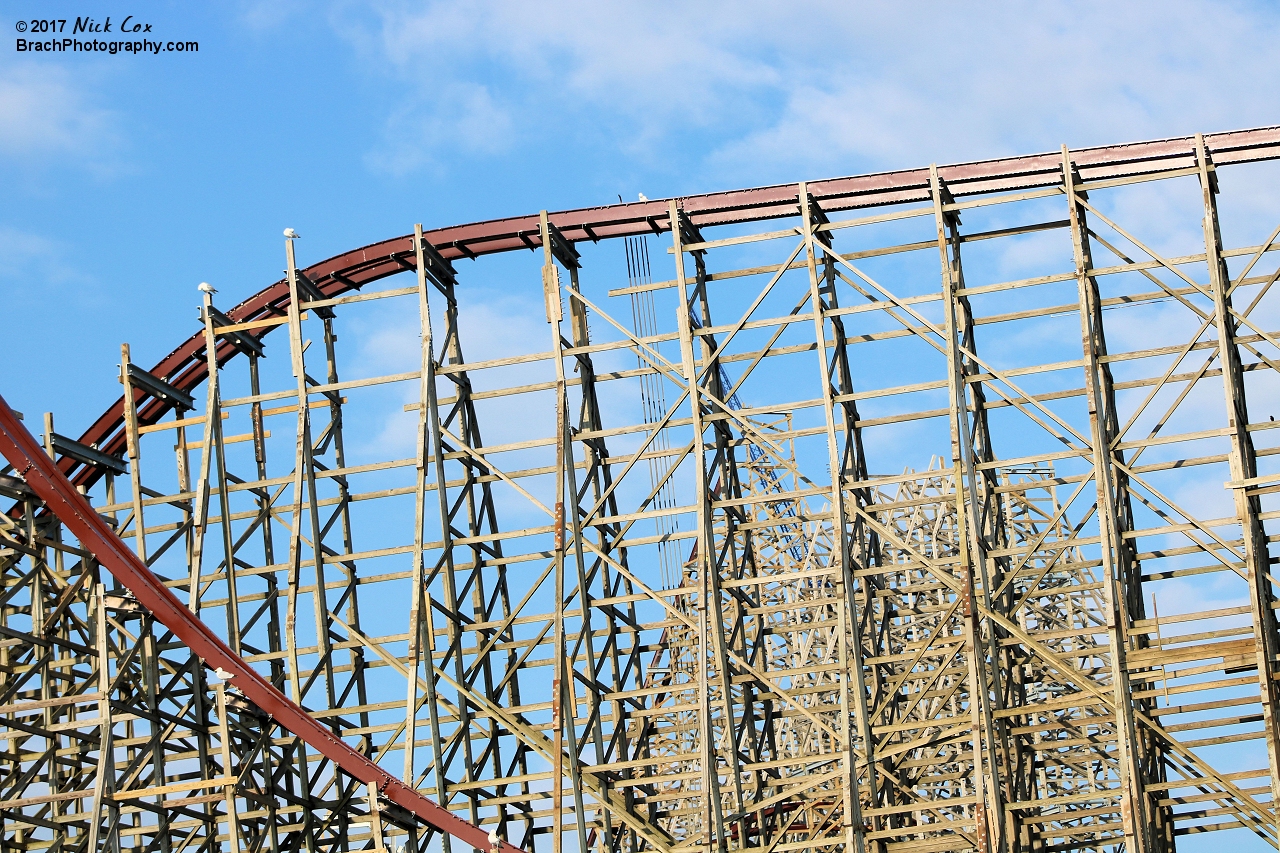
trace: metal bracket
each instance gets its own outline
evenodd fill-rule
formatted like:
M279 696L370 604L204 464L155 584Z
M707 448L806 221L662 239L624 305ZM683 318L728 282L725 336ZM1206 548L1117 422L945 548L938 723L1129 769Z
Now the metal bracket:
M75 440L56 433L50 433L50 440L54 453L69 457L80 463L105 469L117 474L125 474L128 469L125 460L108 454Z
M245 334L239 331L223 332L218 331L219 327L235 325L234 321L218 310L210 306L209 313L216 334L229 342L238 350L247 355L252 354L265 358L265 349L261 342L254 336Z
M325 293L300 270L296 271L298 289L305 300L299 307L299 311L310 307L309 303L325 300L329 298ZM331 307L325 306L311 308L319 317L326 319L333 319L335 315Z
M581 269L580 256L572 242L568 240L556 226L549 219L547 223L551 239L551 251L555 258L567 269Z
M126 368L128 377L131 383L143 389L153 397L189 411L196 408L195 400L192 396L178 389L174 386L132 363L127 363Z

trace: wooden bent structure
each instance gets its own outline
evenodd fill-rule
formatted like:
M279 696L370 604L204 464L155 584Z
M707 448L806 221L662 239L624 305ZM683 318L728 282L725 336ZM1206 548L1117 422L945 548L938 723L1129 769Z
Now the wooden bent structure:
M564 853L841 850L878 853L1172 850L1183 837L1216 831L1280 845L1276 593L1269 546L1280 510L1280 434L1266 408L1280 395L1280 228L1219 212L1220 180L1279 185L1280 127L495 220L411 234L301 268L286 240L287 277L224 313L203 293L202 329L149 370L121 355L122 398L76 440L57 433L46 415L41 444L0 400L0 674L0 852L534 850ZM468 295L471 275L538 314L533 320Z

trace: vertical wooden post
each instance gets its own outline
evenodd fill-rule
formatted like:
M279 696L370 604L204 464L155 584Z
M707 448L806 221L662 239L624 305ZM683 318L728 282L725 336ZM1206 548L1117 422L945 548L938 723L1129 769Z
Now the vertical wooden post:
M123 343L121 347L120 380L123 386L125 431L127 454L130 461L130 471L131 495L133 507L135 538L135 551L145 564L147 556L144 516L140 471L140 450L137 411L133 388L128 369L131 361L129 344Z
M215 429L221 430L217 352L217 340L212 317L212 293L202 290L202 316L204 328L206 371L206 400L199 467L195 482L195 499L191 556L189 570L189 608L198 615L201 611L200 582L208 523L211 461L216 439ZM178 432L180 459L186 455L185 432L185 427Z
M288 309L291 367L296 383L297 417L291 522L288 605L286 630L290 677L294 701L301 704L303 700L296 631L297 598L301 582L302 542L301 530L304 495L309 496L308 509L312 509L313 537L317 521L314 516L314 473L311 469L311 437L301 320L300 297L295 256L292 237L286 237L286 274L290 292ZM328 621L319 617L324 595L321 543L315 536L310 542L316 579L317 641L320 651L320 666L330 666ZM296 753L298 778L304 797L310 799L310 776L305 746L297 742ZM315 826L310 810L303 809L302 820L304 843L310 853L315 850ZM332 679L328 677L329 699L333 698Z
M694 442L695 482L695 501L698 516L697 561L699 575L697 648L701 777L702 790L705 797L702 844L707 850L724 848L724 836L717 833L723 826L715 732L711 708L709 676L710 656L710 630L720 630L720 625L711 626L709 619L710 574L715 571L713 521L711 494L704 448L704 426L701 389L694 358L692 325L689 314L689 298L685 269L683 244L680 227L680 210L675 199L669 203L669 220L671 224L678 296L677 323L681 349L683 371L688 393ZM729 689L727 673L725 677L724 691Z
M304 354L309 342L303 339L302 320L303 299L295 257L294 238L286 238L286 273L290 288L289 317L288 325L290 334L292 363L296 374L296 388L301 440L296 449L302 453L294 460L303 477L306 508L311 535L310 544L315 580L313 596L313 609L316 639L319 653L317 666L322 670L327 701L332 708L337 698L334 680L327 584L326 559L323 541L324 529L320 522L308 388ZM296 518L295 522L300 537L301 520ZM295 507L303 495L295 494Z
M862 853L865 843L853 739L848 681L852 676L860 686L860 673L851 673L848 652L849 622L847 611L853 592L844 490L841 481L842 470L840 450L836 430L834 394L829 369L830 361L826 340L826 315L817 267L813 226L814 214L806 183L799 184L799 203L810 287L810 304L813 316L827 439L828 461L831 477L830 495L833 533L833 557L837 560L842 584L841 601L838 609L841 665L840 722L839 731L844 740L840 747L844 766L843 785L846 843L851 850ZM873 743L868 737L865 747L869 753Z
M224 782L223 790L227 821L227 830L231 853L240 853L239 823L235 787L235 775L232 763L231 740L231 728L228 716L226 697L226 684L220 683L215 686L216 708L219 720L219 730Z
M966 489L971 499L978 498L973 488L973 452L968 412L968 391L960 347L957 311L957 288L947 247L948 215L944 209L943 188L935 166L930 167L930 178L938 247L940 252L945 328L951 441L959 568L963 585L961 609L969 682L969 711L971 719L971 746L973 753L973 782L976 796L975 819L979 853L1004 850L1002 806L998 788L993 782L994 758L987 750L988 717L985 654L976 600L975 563L983 560L981 537L972 518L977 506L966 506Z
M1128 577L1129 551L1119 502L1123 500L1113 464L1112 442L1117 439L1109 425L1115 418L1106 369L1100 359L1106 355L1100 300L1096 281L1090 273L1091 261L1084 210L1077 198L1074 169L1068 150L1063 145L1063 180L1068 202L1078 289L1087 400L1089 411L1101 546L1106 631L1110 653L1121 794L1121 812L1127 842L1136 853L1147 853L1152 844L1142 772L1141 741L1133 714L1133 703L1126 665L1130 619L1125 602Z
M565 467L567 503L565 511L566 532L573 544L577 589L581 616L576 644L590 671L602 669L593 618L600 611L594 601L584 536L592 535L601 554L613 550L609 527L589 524L591 510L599 502L608 482L608 449L602 437L580 441L586 471L581 484L573 448L574 428L566 419L568 463ZM579 271L581 267L575 248L553 233L548 223L548 235L560 240L560 259L569 273L569 304L572 347L579 348L591 346L587 310L583 302L571 295L580 293ZM574 355L582 401L578 430L590 432L602 429L599 401L596 394L596 380L591 354L581 352ZM584 724L595 748L597 763L608 762L608 748L603 731L604 703L602 690L594 685L584 688ZM588 835L580 771L576 764L570 766L570 778L574 786L580 853L585 853ZM596 848L603 852L615 847L613 817L606 804L600 803L598 813L602 829L596 837ZM577 680L570 679L570 750L577 755ZM616 680L619 669L616 642L605 640L605 648ZM600 589L609 590L609 564L602 560L598 563ZM616 628L613 609L606 609L604 613L611 634ZM587 684L599 684L599 676L591 676ZM591 486L591 497L583 501L587 485Z
M383 826L378 789L376 782L370 782L367 786L367 796L369 812L369 828L376 853L387 853L383 835Z
M442 435L435 375L434 343L429 302L426 289L426 250L420 224L415 226L415 255L418 270L419 320L423 337L422 344L423 376L419 389L422 409L420 420L422 432L419 453L424 465L432 462L441 530L441 544L444 582L448 604L456 607L456 594L454 590L454 560L445 464L445 448L441 440ZM436 643L433 619L432 599L427 589L424 565L420 589L414 590L420 598L420 609L417 615L418 627L410 633L425 632L425 648L420 656L425 668L425 692L430 718L433 759L439 804L447 809L450 798L445 773L443 741L440 734L434 655ZM423 517L415 540L416 560L422 560L422 526L425 522L425 467L419 474L419 484L415 491L416 504L418 489L422 490ZM467 726L465 703L460 700L458 726L465 730ZM443 853L451 853L451 838L443 833L441 840ZM411 677L409 690L414 699L412 714L416 714L416 679ZM452 639L455 626L450 621L446 637ZM410 777L406 776L407 783L412 784ZM432 451L427 453L428 441Z
M408 659L407 663L409 671L404 756L404 781L411 786L415 781L415 752L418 694L417 680L421 662L423 614L421 608L423 589L425 583L424 542L426 468L430 445L435 441L429 433L428 388L435 383L432 331L428 298L422 228L419 223L414 225L414 242L420 330L420 369L417 438L414 478L414 523L411 580Z
M101 584L95 584L92 592L95 615L94 623L96 639L98 690L98 709L100 732L99 758L96 772L92 799L87 850L92 851L102 850L116 853L120 850L118 830L119 806L110 798L114 790L115 774L114 769L114 724L110 698L112 683L110 671L111 654L108 639L105 591ZM100 827L105 817L108 827L108 837L104 844L100 837Z
M1223 380L1228 430L1231 444L1229 463L1233 485L1257 477L1256 451L1248 430L1249 420L1243 368L1236 339L1237 324L1231 297L1232 284L1223 254L1217 206L1217 180L1202 134L1196 134L1196 150L1204 214L1203 227L1206 256L1214 305L1214 320L1218 333L1218 355ZM1246 488L1236 485L1232 490L1236 514L1241 525L1248 582L1260 697L1270 780L1273 824L1280 830L1280 817L1274 812L1280 797L1280 692L1276 684L1280 674L1276 662L1280 641L1278 637L1268 539L1262 523L1260 497L1249 495Z
M556 377L556 443L554 524L553 646L552 717L553 739L553 853L562 853L563 811L565 680L570 670L565 660L564 596L565 555L566 551L564 510L566 457L567 403L560 325L563 315L558 274L552 250L546 210L540 214L544 261L542 269L542 279L547 321L551 329L553 341L552 348Z
M440 733L439 705L437 701L434 656L436 641L433 619L432 600L429 592L425 588L422 594L423 598L425 645L423 657L425 666L424 692L429 713L432 741L432 754L436 779L436 794L439 805L448 809L449 798L445 770L443 743ZM451 853L451 836L443 832L440 837L443 853Z
M302 703L300 669L296 628L302 554L302 534L301 530L305 484L304 461L307 447L310 443L309 420L300 328L300 312L298 306L298 287L295 274L290 273L288 277L290 292L288 312L291 369L296 382L297 408L296 419L294 466L292 474L292 493L285 635L288 660L291 697L295 703ZM286 253L289 270L294 268L292 239L286 237Z
M442 419L434 385L428 385L429 426L436 447L433 453L439 516L441 525L441 557L433 572L439 574L443 588L443 601L439 610L445 615L446 637L444 646L447 651L442 667L452 669L453 680L459 685L466 685L468 678L462 652L464 630L458 589L471 585L458 582L459 567L456 559L453 526L456 513L468 512L466 537L478 537L481 530L474 513L478 502L489 514L489 520L496 531L488 485L477 485L474 465L469 460L462 462L460 496L454 501L450 501L444 456L450 452L443 441L442 421L458 416L461 442L473 446L481 444L470 401L470 386L466 373L450 373L450 377L456 384L456 399L447 419ZM455 290L456 281L451 269L443 268L437 283L446 299L445 314L442 325L446 335L441 360L455 366L464 362L457 328L458 314ZM463 732L470 732L475 716L465 692L461 689L456 693L457 724ZM460 781L472 781L475 767L471 736L461 735L463 777ZM469 787L464 795L468 798L470 819L478 822L480 804L476 789ZM479 574L483 551L479 544L472 544L472 570ZM423 248L434 268L434 262L441 259L424 243ZM481 490L482 498L476 502L474 490Z

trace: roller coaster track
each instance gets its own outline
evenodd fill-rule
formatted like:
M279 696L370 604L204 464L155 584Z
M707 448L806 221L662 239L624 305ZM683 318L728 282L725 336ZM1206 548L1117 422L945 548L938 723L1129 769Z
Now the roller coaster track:
M0 801L4 853L92 853L101 831L127 850L349 853L352 844L385 853L378 797L432 830L481 850L596 853L751 850L832 853L1027 853L1047 849L1169 853L1177 836L1231 829L1276 843L1280 773L1280 639L1269 551L1280 517L1259 502L1280 487L1268 466L1280 447L1253 447L1279 424L1245 407L1245 378L1279 370L1277 230L1260 245L1224 245L1218 222L1219 168L1280 158L1280 126L497 219L398 236L299 269L287 242L288 275L221 314L205 294L202 328L146 372L122 350L123 395L73 442L47 426L43 447L0 397L0 497L19 501L0 521ZM543 297L551 347L527 339L463 357L459 261L526 250L540 259L525 282ZM417 326L408 365L380 376L337 374L335 318L357 303ZM1100 199L1161 182L1183 186L1180 235L1205 233L1187 254L1163 258ZM613 289L609 255L588 243L663 234L671 273ZM1049 274L1005 282L980 259L987 247L1043 238ZM1230 607L1195 602L1161 621L1155 591L1207 578L1230 590ZM642 292L664 301L651 329L626 329L608 301ZM1212 516L1174 501L1194 476L1230 487ZM412 454L366 431L411 414L418 428ZM641 423L615 401L640 380L662 386ZM417 827L395 810L385 836L424 853ZM674 583L653 582L660 549L687 556ZM1124 352L1124 317L1149 326L1161 339ZM266 335L283 325L287 355L260 366ZM1195 336L1150 320L1152 309L1185 312ZM1225 395L1225 417L1207 411L1193 388ZM373 446L347 457L343 426ZM403 272L417 287L373 286ZM404 775L383 769L400 753Z
M1061 179L1061 154L1047 153L939 167L938 171L953 197L1027 190L1054 185ZM329 299L414 267L413 237L407 234L347 252L306 268L303 273ZM929 200L929 169L913 169L811 182L806 185L811 197L827 212ZM1072 152L1072 162L1085 178L1099 180L1195 166L1195 147L1191 137L1083 149ZM444 262L541 247L538 214L446 227L425 232L424 237ZM679 206L694 226L700 227L760 221L797 215L796 183L682 197ZM570 242L669 232L671 228L668 200L653 200L551 213L549 220ZM1280 126L1207 135L1204 142L1218 165L1280 158ZM196 332L150 370L153 375L170 378L171 385L186 392L199 386L207 375L207 361L199 356L205 344L203 332ZM289 301L288 283L281 279L226 312L235 324L285 315ZM119 455L125 449L123 397L94 422L79 440L108 454ZM155 423L171 406L170 402L152 398L141 388L135 390L140 424ZM76 485L90 485L101 471L65 457L59 464ZM233 358L239 350L224 341L217 352L219 365ZM273 327L242 333L261 338Z
M501 840L495 846L486 832L452 814L390 774L338 738L302 708L296 705L241 659L204 622L174 596L102 519L57 467L0 396L0 453L88 551L150 611L197 655L209 669L229 673L222 677L261 710L354 778L375 786L382 796L420 818L423 823L480 849L518 853L521 849Z

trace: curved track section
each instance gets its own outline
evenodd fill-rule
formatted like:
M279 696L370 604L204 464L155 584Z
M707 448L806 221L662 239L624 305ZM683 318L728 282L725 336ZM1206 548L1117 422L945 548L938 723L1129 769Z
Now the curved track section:
M206 293L203 328L148 373L121 356L126 395L75 443L45 431L66 480L57 479L28 435L16 448L97 547L206 653L282 710L314 743L407 800L424 791L442 808L527 850L626 853L743 849L814 853L1073 850L1171 852L1177 836L1223 830L1275 840L1280 780L1280 642L1268 544L1280 538L1280 515L1261 503L1280 486L1280 424L1257 413L1280 381L1280 231L1246 204L1218 219L1239 179L1276 185L1280 154L1279 127L495 220L395 238L299 270L289 241L286 278L220 315ZM0 624L52 686L35 688L0 639L0 703L12 692L34 716L64 687L40 634L86 572L28 534L0 549L1 601L30 601L30 616L0 608ZM160 735L143 753L133 736L123 780L129 792L194 784ZM517 297L507 314L470 299L455 261L530 249L488 264ZM64 721L50 717L5 756L11 778L59 775L34 763L57 752ZM354 784L329 799L346 824L301 828L284 846L345 853ZM47 826L14 844L27 853L77 848ZM314 779L306 749L270 761L299 780ZM0 534L32 522L33 511L0 519ZM294 800L281 825L322 799ZM258 339L280 326L268 361Z
M1026 190L1055 185L1061 180L1061 154L1047 153L939 167L938 172L954 197ZM415 266L412 235L404 235L341 254L306 268L303 273L331 299ZM831 212L929 200L929 169L914 169L811 182L806 185L811 198L826 211ZM1195 144L1191 137L1086 149L1072 152L1072 162L1084 178L1099 180L1195 167ZM682 197L678 205L695 227L746 223L797 215L798 183ZM669 199L554 212L548 220L571 242L670 232ZM445 262L542 246L538 214L439 228L423 235ZM1280 126L1207 135L1204 142L1218 165L1280 158ZM203 332L196 332L150 370L184 392L197 388L207 376ZM281 279L238 305L227 314L236 324L286 315L289 302L289 284ZM82 436L80 441L113 456L125 450L123 398L119 399ZM171 406L137 388L135 395L141 424L155 423ZM89 485L100 476L100 470L65 457L59 464L77 485ZM218 363L224 363L238 352L225 342L218 349ZM260 338L271 329L246 332Z
M174 596L119 537L53 463L37 440L25 429L5 400L0 396L0 453L79 541L151 613L189 647L209 669L223 672L222 679L236 688L258 708L354 778L374 786L388 800L416 816L426 825L448 834L478 849L521 853L521 849L501 840L495 846L485 831L461 819L409 787L339 739L302 708L290 701L237 655L204 622Z

